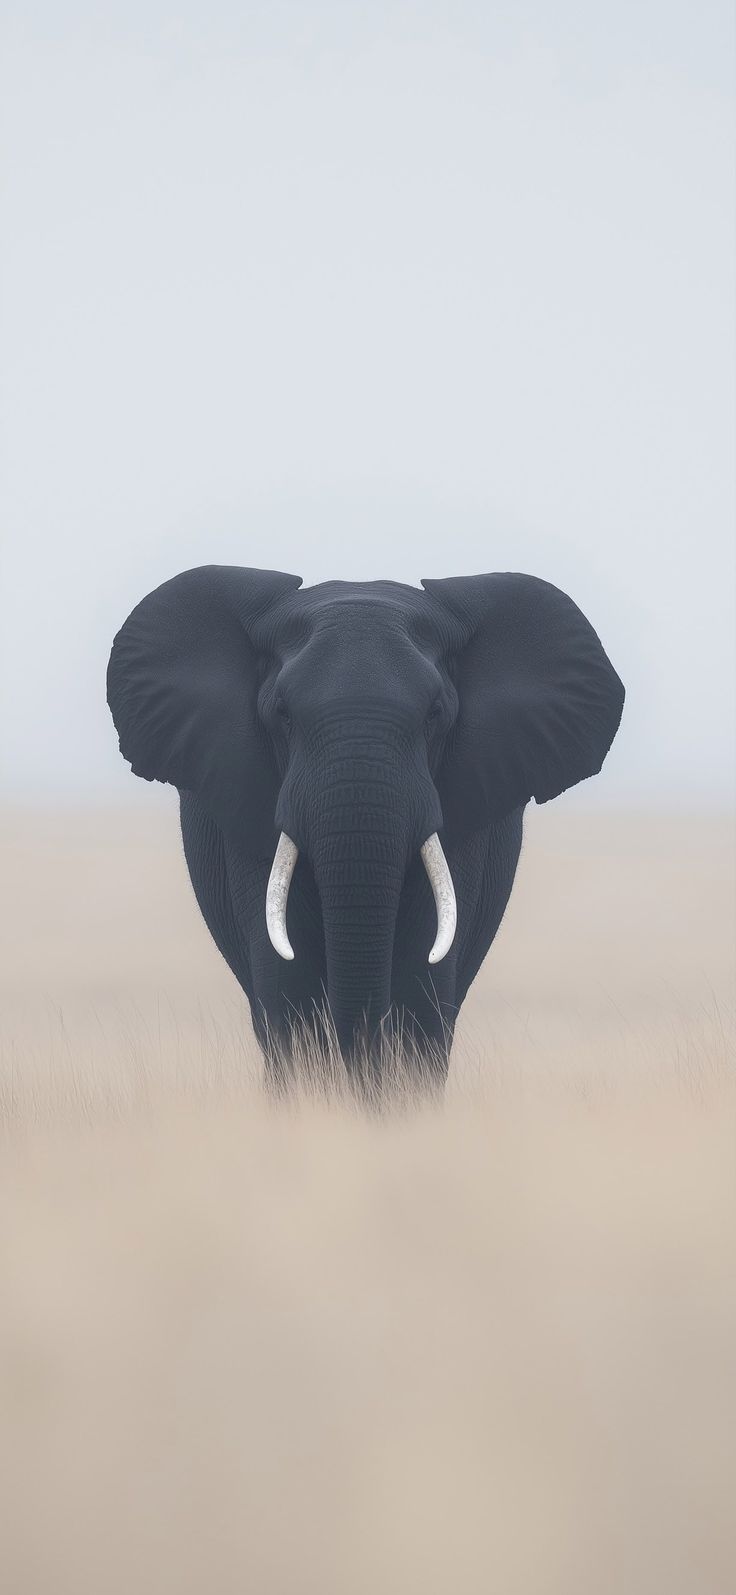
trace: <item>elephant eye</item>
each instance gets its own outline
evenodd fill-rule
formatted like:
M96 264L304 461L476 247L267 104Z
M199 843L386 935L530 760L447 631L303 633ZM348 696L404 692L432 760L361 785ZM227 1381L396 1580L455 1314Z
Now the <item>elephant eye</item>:
M427 718L429 724L435 724L442 714L442 700L438 697L432 705L429 711Z
M275 713L281 721L284 726L288 726L290 722L289 712L283 699L279 698L276 702L275 707Z

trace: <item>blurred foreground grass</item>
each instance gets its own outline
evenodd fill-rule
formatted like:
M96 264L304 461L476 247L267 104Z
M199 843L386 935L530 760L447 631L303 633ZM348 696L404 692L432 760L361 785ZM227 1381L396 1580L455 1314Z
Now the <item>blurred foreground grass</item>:
M285 1105L264 1100L244 1006L197 916L170 818L6 816L0 1039L0 1587L10 1595L198 1592L510 1595L729 1595L736 1584L732 1499L736 1462L736 1169L732 1039L734 909L731 830L725 821L573 815L534 814L513 901L498 941L466 1007L446 1100L368 1118L345 1101L305 1091Z

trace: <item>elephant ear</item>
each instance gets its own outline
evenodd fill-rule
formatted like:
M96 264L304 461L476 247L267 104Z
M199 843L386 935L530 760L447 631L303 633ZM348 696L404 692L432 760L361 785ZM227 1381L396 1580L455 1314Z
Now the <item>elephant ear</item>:
M138 604L114 639L107 675L107 696L123 754L137 775L195 793L226 836L249 851L267 854L273 847L277 776L268 741L258 721L259 656L252 638L253 626L274 601L302 585L299 577L275 572L224 566L206 566L187 571L162 584Z
M590 623L567 595L543 580L517 573L500 573L422 582L431 599L444 606L460 624L463 641L450 663L459 697L458 717L437 781L446 826L459 835L485 827L533 798L542 804L600 770L620 722L625 690Z

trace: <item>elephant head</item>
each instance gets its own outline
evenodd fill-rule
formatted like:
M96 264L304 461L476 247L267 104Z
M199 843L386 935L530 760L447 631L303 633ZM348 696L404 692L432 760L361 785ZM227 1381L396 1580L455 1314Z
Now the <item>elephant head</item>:
M264 961L293 958L286 906L297 858L311 872L322 921L327 996L341 1043L346 1049L365 1016L380 1017L390 1008L393 945L399 902L410 864L422 855L437 905L437 929L421 956L437 963L447 955L455 932L455 893L444 854L535 798L542 803L599 770L621 719L624 690L592 627L568 596L542 580L512 573L424 581L422 591L393 582L329 583L305 589L296 575L211 565L186 572L160 586L137 606L114 641L108 672L108 698L124 756L136 774L193 793L239 857L264 862L268 884L257 917Z

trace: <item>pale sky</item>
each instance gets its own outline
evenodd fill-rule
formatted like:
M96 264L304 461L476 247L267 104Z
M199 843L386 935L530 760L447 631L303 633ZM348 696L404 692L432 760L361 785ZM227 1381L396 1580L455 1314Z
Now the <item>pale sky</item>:
M3 4L2 334L2 637L0 766L10 801L128 800L136 796L104 700L111 637L142 595L178 570L209 561L282 568L306 579L420 578L500 569L528 570L565 588L593 622L629 692L622 727L602 776L580 790L581 803L719 805L728 801L734 761L734 615L733 28L731 3L667 0L531 3L277 0Z

